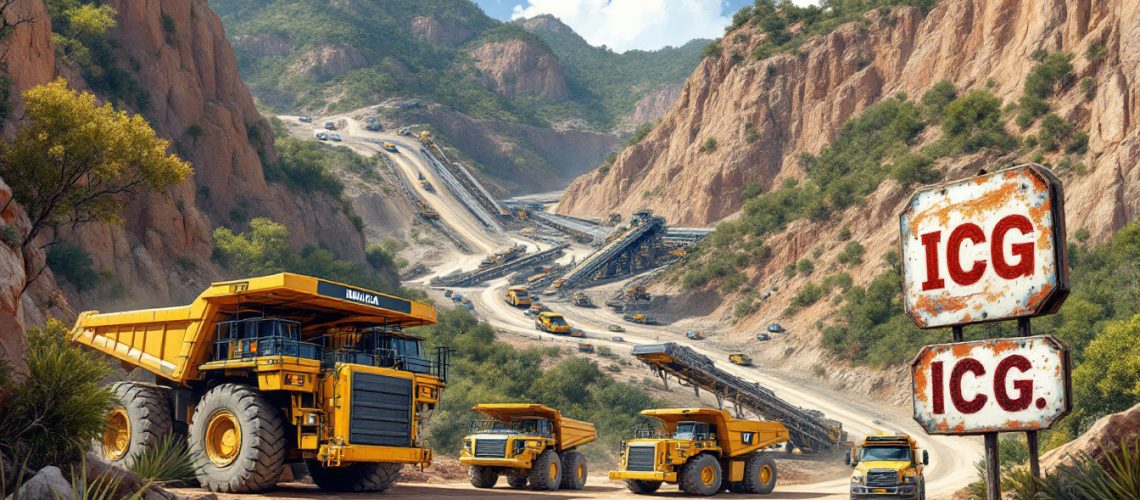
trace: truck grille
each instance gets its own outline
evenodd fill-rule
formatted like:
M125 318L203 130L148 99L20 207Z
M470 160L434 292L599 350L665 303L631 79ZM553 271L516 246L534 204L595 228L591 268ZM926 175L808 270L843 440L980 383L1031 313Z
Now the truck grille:
M655 471L655 446L650 445L646 446L632 446L627 449L627 457L626 470L631 471Z
M353 373L350 415L349 444L407 447L411 445L412 397L412 380L365 373Z
M506 439L477 439L475 442L475 457L480 458L505 458L507 441Z
M875 487L896 486L898 482L898 474L896 471L887 469L871 469L866 476L866 485Z

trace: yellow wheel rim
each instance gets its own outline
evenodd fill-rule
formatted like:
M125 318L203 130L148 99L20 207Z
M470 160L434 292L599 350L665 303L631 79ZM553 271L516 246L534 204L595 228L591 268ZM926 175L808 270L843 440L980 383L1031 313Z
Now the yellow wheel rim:
M131 423L125 408L116 405L108 414L107 421L102 440L102 456L109 461L115 461L123 459L129 450L131 433Z
M553 478L557 476L558 471L558 467L557 463L553 462L549 465L549 477Z
M773 474L770 465L763 465L760 469L759 474L760 484L768 484L771 479Z
M205 437L205 450L208 457L215 466L222 467L230 465L237 457L241 448L241 428L236 416L228 410L223 410L211 416L207 426Z
M714 482L715 478L715 470L713 466L709 465L702 468L700 472L700 476L702 483L706 485L710 485Z
M584 477L585 473L585 468L583 465L579 465L577 469L577 476L580 480Z

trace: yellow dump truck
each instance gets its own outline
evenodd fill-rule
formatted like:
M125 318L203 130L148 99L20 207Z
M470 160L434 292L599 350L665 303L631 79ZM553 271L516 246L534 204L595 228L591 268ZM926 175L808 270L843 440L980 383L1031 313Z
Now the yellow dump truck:
M532 301L530 297L529 292L526 287L511 287L506 292L503 299L509 304L515 307L524 308L528 308L532 306Z
M904 433L881 433L867 436L847 457L848 464L854 466L850 486L850 496L854 499L885 497L925 500L924 468L929 462L929 454L923 449L920 461L916 441Z
M561 314L550 312L543 312L535 316L535 326L537 330L549 333L569 335L572 328Z
M687 494L709 496L725 490L741 493L767 494L773 491L777 478L776 461L763 449L788 441L788 429L781 422L735 419L725 410L709 408L646 409L640 414L655 419L655 424L637 429L634 439L623 442L619 470L608 473L611 480L624 480L629 490L637 495L656 492L663 483L676 484Z
M576 448L597 439L594 424L564 417L556 410L540 404L479 404L472 409L488 418L472 423L472 434L466 437L460 455L461 464L469 466L470 483L479 488L491 488L496 484L500 475L506 475L509 487L522 489L528 485L534 490L580 489L584 487L588 473L586 458Z
M404 328L436 323L436 310L428 305L330 281L286 273L213 284L186 306L113 313L81 312L71 335L73 341L118 359L124 367L149 371L151 382L120 382L112 386L116 399L96 451L113 464L128 465L145 450L159 444L169 435L186 435L200 483L209 490L231 493L255 492L273 488L286 463L305 462L317 486L334 491L383 491L395 483L404 464L428 466L433 456L424 439L425 428L445 386L449 355L446 347L425 353L421 337L405 332Z

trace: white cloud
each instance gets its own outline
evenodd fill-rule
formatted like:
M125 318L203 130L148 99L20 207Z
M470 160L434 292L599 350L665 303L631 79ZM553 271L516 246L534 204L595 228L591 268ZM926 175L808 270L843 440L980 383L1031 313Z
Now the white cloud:
M696 38L715 38L721 36L725 27L731 22L730 17L723 15L723 0L526 0L526 5L516 4L512 14L512 19L532 17L543 14L553 15L572 28L589 43L597 46L604 45L619 53L632 49L653 50L669 45L678 46Z

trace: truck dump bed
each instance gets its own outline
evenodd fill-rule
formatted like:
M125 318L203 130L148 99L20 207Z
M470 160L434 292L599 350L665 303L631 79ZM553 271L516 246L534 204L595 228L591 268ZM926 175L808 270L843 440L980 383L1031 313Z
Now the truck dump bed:
M481 404L471 408L475 411L497 420L510 421L517 418L532 417L540 417L549 419L553 422L558 439L558 451L568 450L596 440L595 424L561 416L558 410L540 404L520 403L509 403L507 404Z
M721 399L731 401L739 407L744 408L766 418L781 421L787 428L794 445L808 450L820 451L846 441L846 435L839 422L825 418L821 412L797 407L777 397L772 391L753 382L747 381L718 368L712 360L687 346L671 343L639 345L632 349L633 355L648 365L661 376L672 375L697 388L702 388L711 392Z
M112 313L81 312L72 333L72 340L179 383L200 378L199 367L214 350L215 324L221 321L260 316L280 317L301 323L299 335L286 349L296 351L316 350L317 346L309 342L337 326L357 324L416 326L436 323L436 311L431 306L363 289L301 275L282 273L243 280L214 283L189 305L184 306Z

